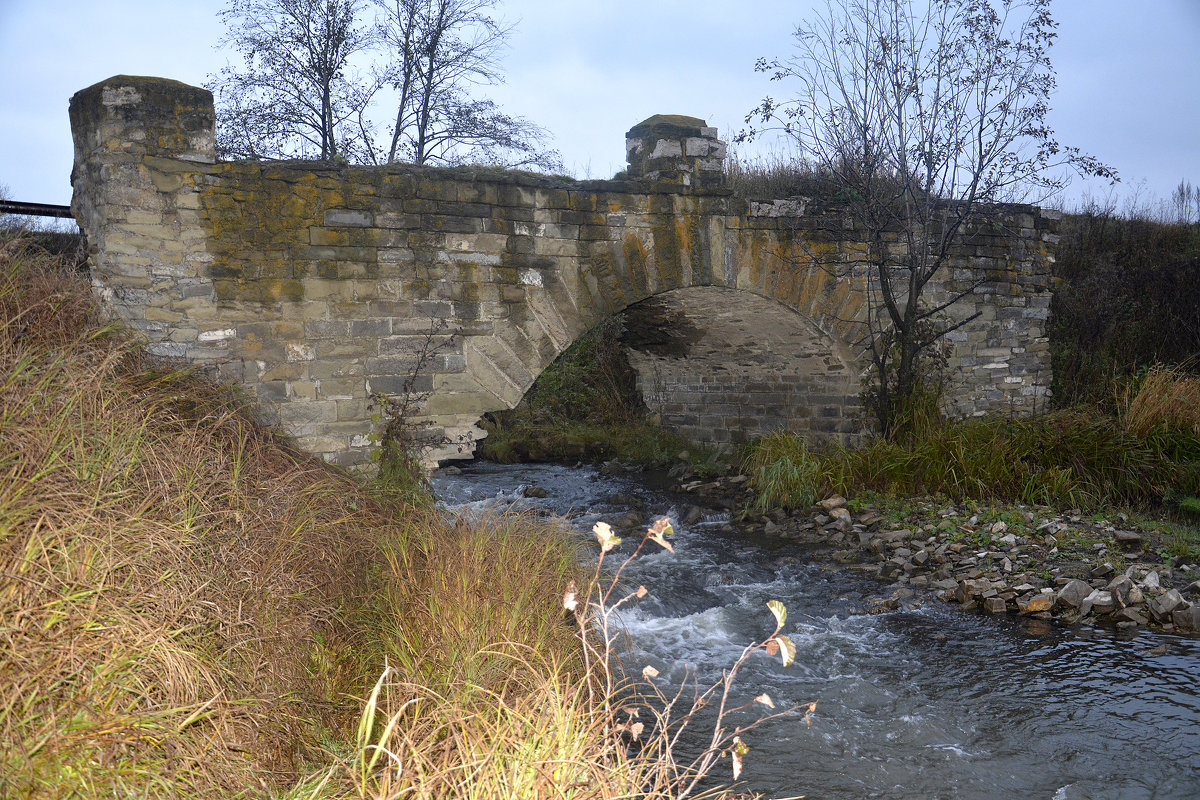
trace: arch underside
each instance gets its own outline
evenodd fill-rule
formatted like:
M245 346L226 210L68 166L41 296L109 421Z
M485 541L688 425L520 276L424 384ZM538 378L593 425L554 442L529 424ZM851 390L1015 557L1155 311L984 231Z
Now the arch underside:
M494 407L478 409L478 414L514 407L543 370L581 334L606 318L648 305L667 303L701 333L688 353L674 354L634 349L628 351L647 405L670 427L688 438L709 443L742 442L776 428L785 428L817 440L852 440L864 431L860 403L863 354L842 336L857 329L853 317L860 308L848 286L815 264L798 270L800 259L759 252L745 253L744 269L677 269L664 276L652 259L629 258L632 248L613 245L603 258L588 259L581 268L530 270L521 275L526 299L491 336L465 338L463 348L466 369L495 399Z
M694 442L713 445L744 443L780 428L801 435L814 444L834 439L848 444L862 435L864 423L859 395L861 371L850 358L846 348L803 317L779 303L742 291L707 286L662 293L629 308L623 314L628 358L646 406L667 428Z

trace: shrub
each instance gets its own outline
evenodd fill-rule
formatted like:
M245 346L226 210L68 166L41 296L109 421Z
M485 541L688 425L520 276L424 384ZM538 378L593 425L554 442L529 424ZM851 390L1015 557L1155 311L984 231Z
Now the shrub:
M1052 300L1051 336L1054 398L1060 407L1089 401L1112 409L1114 387L1153 363L1177 365L1190 363L1200 348L1200 270L1200 224L1158 222L1144 217L1119 218L1113 208L1094 204L1080 213L1064 215L1055 266L1056 276L1062 281Z

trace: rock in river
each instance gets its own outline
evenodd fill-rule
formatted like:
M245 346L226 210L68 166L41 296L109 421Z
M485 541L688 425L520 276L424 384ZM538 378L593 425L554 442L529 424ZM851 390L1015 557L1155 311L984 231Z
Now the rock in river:
M1093 588L1086 582L1076 579L1072 579L1059 590L1055 602L1059 605L1077 609L1081 607L1085 599L1093 592Z

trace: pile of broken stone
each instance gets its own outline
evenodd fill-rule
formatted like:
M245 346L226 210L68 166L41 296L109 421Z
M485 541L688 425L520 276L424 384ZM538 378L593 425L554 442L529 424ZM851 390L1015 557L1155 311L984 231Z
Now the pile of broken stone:
M812 516L813 529L829 534L828 542L857 544L857 549L834 552L834 559L845 562L868 556L866 566L884 580L934 591L940 599L995 614L1016 614L1058 618L1065 622L1107 621L1123 628L1152 625L1165 630L1200 631L1200 579L1178 588L1166 584L1177 580L1176 568L1135 561L1119 574L1108 560L1092 566L1085 577L1062 576L1060 567L1050 566L1058 544L1053 532L1062 524L1052 520L1042 524L1042 533L1023 537L1006 531L1006 522L994 522L988 529L994 543L982 549L954 539L955 527L928 524L919 529L869 530L879 516L867 510L856 522L842 497L830 497L820 503L821 511ZM1194 566L1183 564L1178 571L1184 576L1196 571ZM1137 535L1128 531L1125 542Z
M757 518L763 532L827 547L833 560L897 586L891 599L879 604L885 608L901 607L924 591L942 600L993 614L1014 614L1128 628L1147 626L1167 631L1199 632L1200 624L1200 566L1177 559L1172 563L1134 561L1118 572L1108 551L1100 546L1083 562L1059 558L1058 539L1091 524L1073 513L1062 516L1020 511L1025 523L1020 536L1001 520L981 526L976 516L961 524L952 519L970 513L953 507L930 513L930 521L904 528L885 525L883 515L868 507L852 511L843 497L833 495L812 509L789 514L777 509ZM1138 532L1091 525L1134 555L1143 543ZM744 487L744 479L682 485L685 491L717 495ZM963 532L985 531L991 543L983 547L964 539Z

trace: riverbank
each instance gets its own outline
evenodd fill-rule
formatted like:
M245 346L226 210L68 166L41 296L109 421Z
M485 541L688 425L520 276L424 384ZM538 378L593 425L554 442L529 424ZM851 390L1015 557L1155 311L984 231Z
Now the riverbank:
M347 800L370 798L552 798L675 797L674 767L660 749L641 757L618 746L605 666L563 610L563 593L576 580L586 588L579 547L556 524L520 514L456 520L414 502L411 487L365 483L298 450L256 415L254 405L235 390L147 354L128 328L104 320L86 278L28 241L0 236L0 629L0 796L31 798L275 798Z
M989 614L1016 614L1073 624L1078 623L1190 633L1200 632L1200 565L1194 558L1193 544L1200 532L1183 524L1124 514L1086 515L1077 509L1059 513L1045 506L997 505L868 496L850 501L835 494L808 508L749 514L746 529L812 545L814 554L841 568L878 579L886 586L875 604L879 611L907 607L932 599ZM736 509L753 507L755 498L749 475L736 475L715 480L685 480L674 488L696 498L696 512L686 508L682 514L698 514L702 508Z
M433 478L446 504L480 511L512 504L535 513L564 518L585 542L596 520L630 525L610 559L632 554L647 525L664 515L675 521L671 552L648 546L624 571L624 586L646 588L647 595L622 607L622 661L636 668L654 667L656 687L670 695L696 678L703 686L720 679L746 643L771 632L765 603L775 599L788 607L787 632L796 645L796 662L789 667L764 654L745 666L732 701L739 706L765 690L776 704L818 702L809 727L802 715L774 722L742 738L749 747L741 790L772 797L943 796L948 785L964 800L1004 797L1195 797L1196 775L1179 753L1200 751L1200 711L1193 681L1200 661L1200 638L1151 630L1063 624L1031 616L966 613L919 592L913 608L873 614L894 587L812 552L819 546L764 533L766 517L745 531L739 514L720 510L704 495L674 492L678 484L656 471L625 470L621 465L499 465L480 461ZM715 500L737 500L724 490Z

